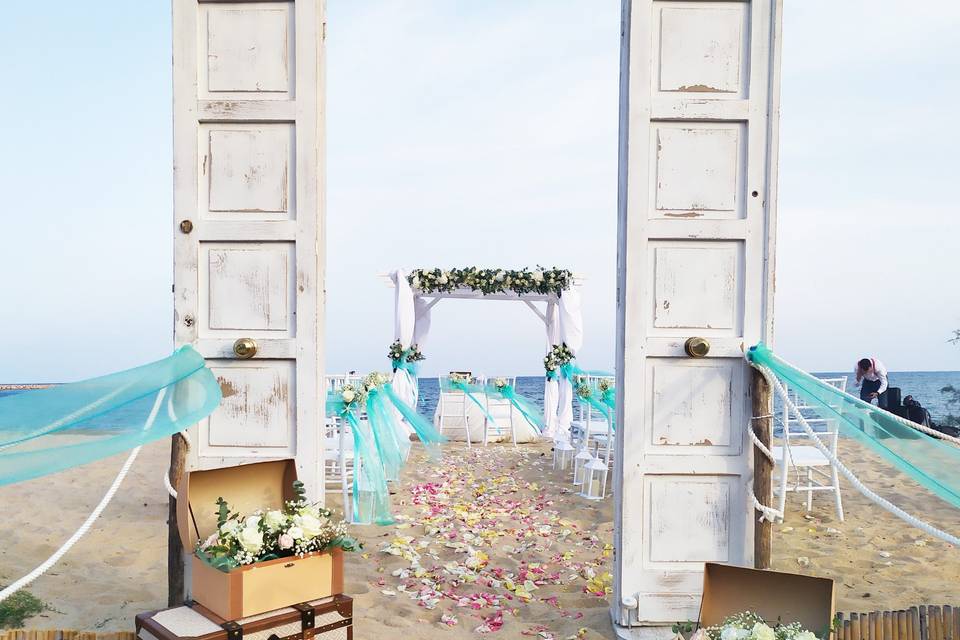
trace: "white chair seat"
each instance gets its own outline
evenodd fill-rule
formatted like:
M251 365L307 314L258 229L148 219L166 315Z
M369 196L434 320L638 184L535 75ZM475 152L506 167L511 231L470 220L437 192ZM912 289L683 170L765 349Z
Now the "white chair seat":
M789 447L789 454L794 465L803 467L820 466L829 466L831 462L814 446L801 446L793 445ZM773 446L771 450L775 459L780 460L783 458L783 446Z

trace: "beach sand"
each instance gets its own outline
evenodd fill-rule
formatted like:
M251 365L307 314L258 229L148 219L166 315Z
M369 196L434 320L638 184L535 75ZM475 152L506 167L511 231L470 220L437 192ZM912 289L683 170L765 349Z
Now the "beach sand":
M612 638L604 588L611 572L612 500L592 502L573 494L566 473L552 472L549 444L513 448L501 445L467 450L461 445L448 445L443 462L435 465L417 446L393 498L400 521L398 527L355 527L366 546L362 554L348 554L346 591L355 598L357 638L396 637L407 628L418 638L463 638L477 636L477 630L499 630L498 637ZM30 628L130 631L135 613L166 606L166 494L161 482L168 458L168 444L158 443L145 448L117 497L88 535L67 556L29 589L52 608L27 622ZM867 502L844 484L846 522L837 523L829 497L817 496L812 513L804 515L801 497L791 494L786 522L775 526L775 568L835 578L838 582L838 609L848 611L900 608L914 604L950 602L960 570L960 551L933 539ZM5 517L0 527L0 583L12 581L42 561L69 536L101 498L126 456L121 456L42 479L0 488L0 508ZM960 531L960 513L927 493L851 443L843 443L844 458L871 487L947 531Z

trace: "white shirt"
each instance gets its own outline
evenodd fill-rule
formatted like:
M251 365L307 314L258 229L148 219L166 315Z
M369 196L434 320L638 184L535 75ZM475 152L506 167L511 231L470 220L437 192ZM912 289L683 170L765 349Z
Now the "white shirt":
M859 365L855 369L855 373L856 379L855 386L861 386L861 380L864 379L871 381L880 381L880 386L877 393L881 394L887 390L888 386L888 375L886 367L880 361L875 358L870 358L873 366L867 373L863 374L859 371Z

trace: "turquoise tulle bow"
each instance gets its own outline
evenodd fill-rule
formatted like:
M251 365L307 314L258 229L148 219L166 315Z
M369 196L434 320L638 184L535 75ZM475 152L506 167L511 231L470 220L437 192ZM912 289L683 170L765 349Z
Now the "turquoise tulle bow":
M349 424L354 446L354 466L352 500L354 522L365 524L389 525L395 522L392 515L386 476L382 459L370 430L369 423L360 421L356 414L357 408L354 402L348 406L336 392L329 392L327 400L327 414L341 417Z
M401 399L396 393L391 384L388 383L382 387L383 392L393 405L415 432L431 458L438 459L440 455L440 445L447 439L437 431L433 424L422 416L412 407Z
M389 400L380 388L372 388L368 393L366 401L367 418L373 434L376 447L383 465L385 477L389 481L395 481L399 480L400 473L409 453L410 447L409 439L397 427L395 419L388 405Z
M612 377L614 375L610 372L595 370L584 370L578 367L575 361L572 360L560 366L559 370L562 377L568 380L573 381L576 377L581 376Z
M497 421L487 410L485 404L480 401L474 394L478 392L484 393L484 389L478 385L469 384L454 380L450 380L450 384L451 388L463 391L466 397L479 407L482 412L491 423L496 425Z
M524 418L536 431L538 435L542 435L543 425L542 415L529 400L521 395L517 394L513 386L508 384L498 388L494 384L490 384L487 389L487 393L504 398L510 402L520 413Z

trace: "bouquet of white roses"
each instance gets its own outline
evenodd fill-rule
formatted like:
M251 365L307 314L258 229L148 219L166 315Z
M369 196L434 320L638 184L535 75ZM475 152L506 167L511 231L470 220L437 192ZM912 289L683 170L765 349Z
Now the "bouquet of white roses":
M785 624L779 620L771 625L756 613L748 611L728 617L719 625L699 629L691 636L690 640L821 640L816 634L803 628L800 623L796 622ZM674 632L688 631L692 629L692 623L674 626Z
M546 371L551 372L558 370L559 368L573 360L573 353L565 343L558 345L554 345L544 358L544 366Z
M408 363L421 361L425 359L417 344L412 344L409 349L405 350L399 340L391 344L388 351L388 358L392 361L406 362Z
M259 510L247 516L231 512L227 503L221 498L217 499L218 511L217 530L205 540L198 543L195 551L198 557L223 572L239 566L283 557L300 556L333 548L340 548L346 551L356 551L361 545L346 533L347 526L344 521L333 519L330 511L307 501L302 481L294 481L293 486L296 498L285 503L282 509L265 511Z

